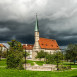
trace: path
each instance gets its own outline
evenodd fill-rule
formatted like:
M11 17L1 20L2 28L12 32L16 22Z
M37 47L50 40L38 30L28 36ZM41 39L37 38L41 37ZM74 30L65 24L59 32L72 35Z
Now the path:
M27 63L26 68L26 70L39 71L50 71L57 70L56 67L56 65L46 64L45 64L42 66L37 65L34 61L34 66L28 65ZM24 63L24 67L25 69L25 65Z

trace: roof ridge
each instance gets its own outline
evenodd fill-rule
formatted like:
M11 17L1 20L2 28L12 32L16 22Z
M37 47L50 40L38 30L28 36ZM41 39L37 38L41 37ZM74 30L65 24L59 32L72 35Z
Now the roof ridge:
M41 38L50 40L54 40L55 39L52 39L40 37ZM56 41L57 40L55 40L55 41Z

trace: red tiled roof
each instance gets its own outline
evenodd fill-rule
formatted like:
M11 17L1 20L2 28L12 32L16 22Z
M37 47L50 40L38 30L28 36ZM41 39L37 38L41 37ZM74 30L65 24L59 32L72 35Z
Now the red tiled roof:
M56 41L56 40L44 38L40 38L39 40L39 44L41 48L46 49L53 49L51 50L55 49L53 50L60 49Z
M34 49L33 48L33 45L24 44L23 47L23 49L30 50Z
M2 44L0 44L0 47L6 47Z

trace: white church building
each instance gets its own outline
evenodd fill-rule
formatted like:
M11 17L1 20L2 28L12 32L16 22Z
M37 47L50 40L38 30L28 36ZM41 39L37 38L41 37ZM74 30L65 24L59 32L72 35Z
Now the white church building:
M42 38L39 36L39 32L38 21L37 16L36 14L36 18L35 31L35 40L34 45L30 45L26 44L23 45L23 48L26 49L27 53L28 51L30 55L27 57L33 60L35 60L35 58L37 54L37 52L41 52L39 51L44 50L44 52L47 52L52 54L57 51L60 50L60 49L56 41L57 40L52 39Z

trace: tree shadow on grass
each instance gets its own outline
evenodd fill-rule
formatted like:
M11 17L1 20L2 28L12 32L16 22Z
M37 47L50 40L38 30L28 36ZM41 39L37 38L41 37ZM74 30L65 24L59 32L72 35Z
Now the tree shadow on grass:
M66 65L77 65L77 64L63 64Z
M75 76L70 76L73 77L77 77L77 75Z
M71 68L77 68L77 64L63 64L66 66L71 66Z

